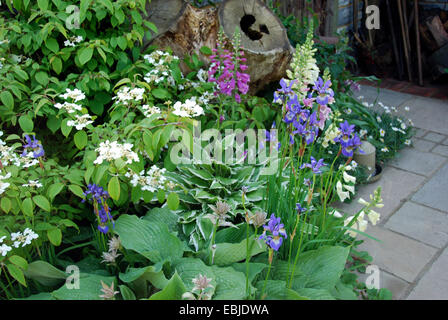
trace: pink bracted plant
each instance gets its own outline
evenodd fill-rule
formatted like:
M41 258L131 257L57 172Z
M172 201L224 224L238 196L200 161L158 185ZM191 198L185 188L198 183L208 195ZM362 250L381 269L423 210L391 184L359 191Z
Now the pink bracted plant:
M246 94L249 89L249 84L250 78L249 74L243 72L249 68L245 63L244 53L241 49L240 44L240 35L238 29L234 34L232 41L232 45L234 49L232 52L225 48L226 42L224 39L223 31L221 30L218 35L217 48L212 49L214 53L211 57L211 67L209 71L209 77L208 81L217 83L218 90L213 94L218 95L220 94L232 97L239 103L241 102L241 94Z

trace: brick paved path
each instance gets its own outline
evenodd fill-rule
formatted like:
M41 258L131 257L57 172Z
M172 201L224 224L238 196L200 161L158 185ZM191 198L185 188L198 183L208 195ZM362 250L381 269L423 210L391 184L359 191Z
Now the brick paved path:
M412 139L414 146L402 150L394 160L389 162L383 170L383 175L379 181L358 188L355 201L340 205L347 213L355 213L361 206L356 200L360 197L367 199L377 186L382 186L382 195L385 206L377 211L381 213L380 223L376 227L369 226L367 233L382 241L380 243L367 238L361 249L368 251L373 258L373 263L381 268L380 286L392 290L394 299L448 299L448 101L432 99L380 88L378 100L388 106L400 107L400 113L413 121L418 130L417 136ZM364 100L372 103L378 96L378 89L364 85L361 92L355 96L364 96ZM409 106L410 111L404 111L404 106Z

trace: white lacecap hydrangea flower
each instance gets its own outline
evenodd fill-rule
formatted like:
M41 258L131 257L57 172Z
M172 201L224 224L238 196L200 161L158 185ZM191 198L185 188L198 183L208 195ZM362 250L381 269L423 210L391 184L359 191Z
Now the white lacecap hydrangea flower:
M82 109L83 108L79 105L74 103L64 102L63 104L59 103L56 103L54 106L58 109L63 109L69 113L74 113L77 111L81 111Z
M67 121L67 126L73 127L74 126L77 130L81 130L91 123L93 123L92 117L88 114L83 114L85 115L75 115L76 120L71 120Z
M31 180L26 184L21 185L24 187L26 187L39 188L43 186L38 180Z
M131 178L130 184L134 187L140 186L143 191L147 191L154 192L161 188L163 188L165 183L167 179L164 175L166 171L165 167L161 169L154 165L148 170L146 176L144 169L138 174L131 172L126 175Z
M144 110L144 114L147 118L148 117L154 114L161 114L161 112L160 108L154 106L144 105L143 104L142 109Z
M94 164L100 164L104 161L112 161L116 159L125 158L127 164L134 162L138 162L139 160L138 155L134 152L132 150L133 145L129 143L120 144L116 141L111 142L108 140L104 142L101 142L99 148L95 149L99 154L97 158L94 162Z
M11 235L11 240L14 241L13 246L14 248L24 247L27 245L31 244L32 240L37 239L39 236L34 231L29 228L26 228L23 233L19 232L13 233Z
M80 90L76 88L72 90L68 88L67 88L65 93L59 96L66 100L69 98L73 99L76 102L83 100L86 97L84 93Z
M6 175L0 175L0 194L4 193L6 190L10 185L10 183L2 181L11 177L11 173L7 173Z
M174 114L181 117L189 117L189 118L198 116L204 114L204 112L203 108L198 105L195 98L191 98L186 100L185 103L181 103L180 101L176 102L173 106L174 109L173 114Z
M139 101L143 99L143 96L145 92L145 89L136 87L131 89L130 87L122 87L117 93L115 97L111 98L114 100L118 100L116 101L125 105L126 105L131 101Z
M12 247L9 246L5 244L2 244L0 247L0 256L1 254L4 258L8 253L8 252L12 250Z

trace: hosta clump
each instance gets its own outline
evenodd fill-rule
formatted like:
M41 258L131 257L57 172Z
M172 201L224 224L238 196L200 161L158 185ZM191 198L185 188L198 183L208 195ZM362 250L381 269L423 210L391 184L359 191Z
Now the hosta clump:
M224 201L229 207L228 214L230 217L229 221L237 222L242 221L243 217L237 218L239 213L243 213L241 201L243 192L242 187L248 188L245 196L247 207L256 210L261 204L266 181L260 174L262 167L261 165L229 165L213 162L212 164L192 165L183 165L178 167L178 172L166 172L167 178L183 187L186 192L178 192L181 203L180 209L181 209L179 221L183 226L183 231L186 236L190 237L190 244L194 244L197 250L200 246L200 242L207 240L211 233L211 224L209 219L205 219L206 215L210 214L214 211L208 205L215 206L218 201Z

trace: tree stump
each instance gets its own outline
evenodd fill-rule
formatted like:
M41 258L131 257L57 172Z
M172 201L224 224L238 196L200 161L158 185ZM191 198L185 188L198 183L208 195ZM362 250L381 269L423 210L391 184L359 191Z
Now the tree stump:
M148 20L154 23L158 29L158 33L148 40L145 39L145 46L154 45L162 49L171 48L174 54L182 58L186 55L197 54L200 60L208 65L211 61L199 51L202 46L215 48L219 30L222 26L226 38L231 39L237 27L241 30L241 46L247 60L248 72L251 76L249 93L253 94L261 90L268 84L274 81L278 81L285 75L294 51L286 35L286 31L281 22L267 6L259 0L227 0L217 6L209 6L197 8L181 0L152 0L147 8L149 15ZM185 64L181 65L183 72L189 71Z

